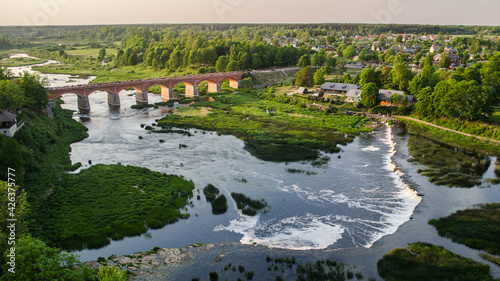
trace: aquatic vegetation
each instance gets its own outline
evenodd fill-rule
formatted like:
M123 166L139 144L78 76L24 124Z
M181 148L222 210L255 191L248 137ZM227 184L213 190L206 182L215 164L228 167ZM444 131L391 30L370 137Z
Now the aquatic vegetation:
M155 229L189 216L181 213L180 209L184 207L192 196L194 184L180 177L166 175L144 168L128 166L98 164L76 174L65 174L53 182L49 191L36 210L35 219L37 223L33 226L37 235L52 245L68 250L73 250L87 248L98 248L110 243L111 239L116 240L128 236L134 236L146 232L148 228Z
M166 116L157 123L163 127L168 126L182 128L197 128L211 131L215 131L219 134L231 134L245 141L245 149L258 158L266 161L287 162L306 160L316 160L320 155L319 151L331 153L340 151L338 144L346 144L352 141L356 135L363 131L371 131L362 125L368 120L360 116L338 115L333 115L317 110L307 109L297 104L259 98L259 92L248 92L243 91L235 93L214 93L210 96L216 101L210 102L200 102L190 106L176 109L172 115ZM202 108L207 108L206 114L201 114Z
M228 209L227 200L224 194L218 196L220 192L218 188L211 184L208 184L203 190L203 192L206 198L207 202L210 202L212 207L212 212L214 215L221 214L225 213Z
M483 175L491 164L488 157L482 154L469 152L465 150L457 149L451 146L434 141L425 137L415 135L411 135L407 143L409 152L412 157L407 161L418 163L427 167L426 169L420 169L418 172L429 178L429 181L437 185L446 185L450 187L473 187L481 184L481 180Z
M429 224L433 225L437 230L440 236L448 237L455 242L461 243L473 248L483 250L491 254L500 255L500 203L484 204L476 209L472 209L462 210L443 218L430 220Z
M491 275L489 266L474 261L455 254L442 247L424 243L414 243L405 248L396 248L385 255L377 263L378 274L385 280L398 281L419 281L423 280L430 281L455 280L471 281L476 280L496 280Z
M234 193L231 193L232 198L234 199L237 205L237 209L242 210L242 213L249 216L253 216L257 214L258 211L262 211L268 208L268 204L267 203L264 199L256 200L250 198L245 196L244 194L238 193L232 192Z
M317 173L315 172L303 170L301 169L290 168L286 170L289 173L297 173L309 175L316 175Z

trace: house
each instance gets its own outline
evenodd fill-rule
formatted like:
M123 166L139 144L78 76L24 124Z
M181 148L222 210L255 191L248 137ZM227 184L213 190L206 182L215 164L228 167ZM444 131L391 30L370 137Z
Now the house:
M458 53L458 50L452 46L448 46L445 48L445 52L446 52L450 54L454 54Z
M379 95L380 105L385 106L390 106L394 105L390 102L391 97L394 95L400 95L404 97L404 91L403 91L380 89L379 91Z
M320 89L325 91L326 92L335 93L346 94L349 90L354 89L358 89L358 86L354 84L335 83L329 82L325 82L320 88Z
M301 87L298 89L298 93L301 94L307 94L308 92L307 88L303 87Z
M349 90L346 94L346 102L359 102L361 98L360 96L362 91L363 90L357 89L351 89L353 90Z
M449 54L450 59L452 64L461 64L462 60L463 59L459 56L455 54Z
M326 47L325 45L315 45L317 46L313 46L311 49L311 50L319 52L320 51L323 49L327 48Z
M18 117L16 115L7 111L3 110L1 111L0 112L0 123L1 121L0 129L0 133L1 133L8 137L13 137L16 132L24 125L24 121L17 121L16 117Z
M439 44L433 44L430 48L430 53L434 53L439 51L441 47L441 45Z
M462 58L459 56L455 54L448 54L449 59L450 57L451 64L461 64ZM441 60L442 54L438 54L433 57L433 60L439 62Z
M327 47L326 45L326 52L328 53L336 51L336 50L332 45L328 45Z
M379 92L379 98L381 102L380 104L383 106L393 106L393 105L390 101L391 97L394 95L400 95L404 98L404 91L390 90L384 89L380 89ZM361 100L361 96L362 90L360 89L353 89L349 91L348 91L346 95L346 102L358 102ZM409 103L413 103L415 101L413 96L411 95L407 95L406 98Z

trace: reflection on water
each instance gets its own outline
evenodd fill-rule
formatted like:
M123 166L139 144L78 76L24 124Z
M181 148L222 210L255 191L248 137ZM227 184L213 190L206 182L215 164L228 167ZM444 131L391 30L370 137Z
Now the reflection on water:
M408 161L420 164L425 167L417 171L429 178L429 181L437 185L445 185L451 187L470 187L482 185L483 176L490 167L491 161L488 156L478 153L473 153L442 144L421 136L415 135L411 135L408 140L408 146L409 152L412 157Z

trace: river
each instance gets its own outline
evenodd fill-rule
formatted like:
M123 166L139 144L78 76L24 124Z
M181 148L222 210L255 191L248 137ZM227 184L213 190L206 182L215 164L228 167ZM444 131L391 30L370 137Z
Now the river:
M486 183L470 188L458 188L435 185L416 170L427 168L424 164L406 161L411 158L408 143L411 137L402 127L383 126L371 133L363 134L347 145L337 154L323 154L328 160L323 165L313 166L311 162L279 163L258 160L245 150L243 141L231 136L220 136L214 133L193 129L191 137L180 134L149 134L140 124L150 125L165 114L165 108L136 110L129 107L136 103L131 91L121 91L121 110L110 110L107 103L107 93L97 92L90 96L91 112L84 116L75 115L89 130L89 138L72 145L71 159L73 163L81 162L83 170L91 164L117 163L144 167L164 173L180 175L194 182L196 187L193 207L188 207L190 218L138 236L116 241L100 249L77 251L83 261L91 260L116 254L122 255L149 250L156 246L174 248L196 243L236 243L232 258L244 260L260 258L270 253L301 256L305 259L326 257L360 266L369 276L377 277L376 262L382 255L396 247L403 247L410 243L420 241L441 245L456 253L481 261L477 251L438 236L436 230L426 222L430 219L441 217L478 204L500 201L500 186ZM230 196L230 192L238 192L254 199L266 199L271 211L252 217L245 216L238 209ZM201 190L209 183L216 185L230 202L227 213L213 216ZM44 74L51 86L87 83L91 78L83 80L70 78L66 75ZM77 110L76 95L63 95L64 108ZM494 158L489 157L490 164L480 178L498 178L494 173ZM208 269L207 261L191 264L191 271ZM149 103L161 101L160 95L149 94ZM287 169L299 169L310 173L290 173ZM267 247L257 247L249 252L248 246L254 243ZM500 277L500 271L493 264L492 269L496 277ZM196 200L196 194L201 194L201 200ZM188 146L181 149L180 144Z

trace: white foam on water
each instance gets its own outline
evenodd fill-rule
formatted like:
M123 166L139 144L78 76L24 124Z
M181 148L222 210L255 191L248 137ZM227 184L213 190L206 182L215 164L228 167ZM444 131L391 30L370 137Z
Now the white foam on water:
M216 226L213 231L228 231L244 235L239 241L243 244L251 244L256 243L270 247L297 250L324 249L336 243L345 236L356 246L371 247L375 241L386 235L392 234L405 222L409 220L415 208L421 200L416 191L403 181L403 173L397 169L392 159L396 152L396 144L393 140L391 128L389 126L381 135L381 141L388 146L381 148L369 146L369 152L387 149L387 154L382 151L384 167L396 187L387 191L380 187L360 188L361 196L347 194L325 188L318 191L306 186L302 187L296 184L284 185L282 180L278 179L272 175L252 174L256 177L271 179L275 182L277 189L283 192L293 194L305 202L315 202L324 207L346 204L349 209L358 209L374 214L372 218L357 217L345 214L338 214L320 215L308 213L304 215L281 218L275 218L268 221L262 220L259 215L252 217L246 216L239 212L239 217L230 221L226 224Z
M383 142L388 144L391 149L391 152L385 156L385 161L386 165L384 168L392 173L390 175L393 179L394 184L400 189L395 195L397 199L401 200L400 207L398 208L391 208L393 213L387 214L382 222L386 225L383 231L373 233L369 242L364 246L369 248L378 240L382 237L396 232L400 225L409 220L413 213L416 206L421 202L421 198L408 184L403 181L402 176L405 174L399 170L393 161L393 157L396 152L396 144L393 139L392 130L389 125L383 140Z
M360 150L365 151L369 151L373 152L381 150L380 149L380 148L373 146L367 146L369 147L365 147Z
M305 216L284 218L276 222L271 222L259 223L259 216L252 217L242 216L239 219L231 220L228 226L220 225L214 228L214 231L230 231L244 235L239 241L243 244L251 244L255 243L269 247L299 250L324 249L340 240L344 232L344 228L337 224L331 224L326 222L329 216L323 217L306 214ZM267 232L271 231L271 234L267 236L259 235L258 232Z

